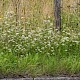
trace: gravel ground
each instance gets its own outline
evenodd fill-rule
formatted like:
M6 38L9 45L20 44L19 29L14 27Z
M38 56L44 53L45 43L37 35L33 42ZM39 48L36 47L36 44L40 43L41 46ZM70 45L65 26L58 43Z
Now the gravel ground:
M38 77L34 78L20 78L16 79L12 78L8 79L10 78L4 79L0 79L1 80L80 80L80 77L50 77L52 78L48 77L50 78L46 77Z

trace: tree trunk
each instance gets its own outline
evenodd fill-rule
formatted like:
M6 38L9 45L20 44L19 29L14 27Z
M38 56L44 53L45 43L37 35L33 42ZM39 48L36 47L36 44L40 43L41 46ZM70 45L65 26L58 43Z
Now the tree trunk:
M23 0L23 34L25 34L26 26L26 0Z
M20 0L12 0L15 13L15 18L16 24L14 25L18 26L19 21L19 17L20 7Z
M55 28L60 31L61 29L61 0L54 0L54 17L55 19L54 20Z

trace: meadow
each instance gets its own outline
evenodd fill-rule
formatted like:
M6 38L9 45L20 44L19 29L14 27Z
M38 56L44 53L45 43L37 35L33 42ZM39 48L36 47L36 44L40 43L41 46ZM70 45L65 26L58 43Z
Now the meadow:
M23 20L16 22L15 18L15 14L13 12L12 14L8 13L5 15L3 19L0 19L1 20L0 23L0 77L4 76L11 77L15 75L15 76L19 76L19 75L23 76L27 75L29 76L33 76L50 75L54 76L63 75L75 75L80 74L80 21L79 12L78 14L76 9L75 12L73 12L69 13L64 11L61 12L62 24L61 28L62 27L61 31L56 32L55 28L54 27L54 19L52 15L51 16L52 12L50 15L46 15L46 17L43 17L43 15L39 15L42 13L37 12L35 8L39 8L37 4L37 6L38 7L34 6L35 7L33 11L34 11L34 15L30 17L28 17L25 20L23 16L22 18ZM18 23L17 27L16 24L16 23Z

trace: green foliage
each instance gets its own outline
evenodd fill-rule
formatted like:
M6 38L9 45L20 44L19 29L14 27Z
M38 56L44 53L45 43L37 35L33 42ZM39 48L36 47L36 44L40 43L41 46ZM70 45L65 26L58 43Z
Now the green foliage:
M23 33L23 25L21 21L19 24L19 26L15 27L15 23L14 16L10 15L9 18L7 15L4 19L4 23L1 23L0 26L0 72L5 75L9 74L10 73L19 75L20 73L21 75L28 74L34 76L39 75L48 74L52 75L57 74L63 73L62 74L66 73L72 74L79 73L80 71L80 58L79 60L80 54L80 27L79 25L74 27L74 24L76 24L78 19L76 16L71 14L70 20L71 22L67 23L71 25L66 26L66 16L63 14L62 24L63 28L61 32L60 33L58 32L53 31L53 19L50 17L42 21L39 19L36 19L41 21L40 22L43 24L41 24L38 22L40 21L36 22L35 16L34 19L35 20L33 23L31 19L26 20L26 26L25 33ZM38 28L36 23L39 23L38 25ZM75 23L70 23L73 22Z

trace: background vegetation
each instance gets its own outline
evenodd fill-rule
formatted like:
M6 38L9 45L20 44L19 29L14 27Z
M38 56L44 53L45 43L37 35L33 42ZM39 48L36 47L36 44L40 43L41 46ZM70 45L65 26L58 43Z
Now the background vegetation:
M70 75L79 74L80 72L80 6L79 2L70 0L71 1L67 5L65 1L69 1L69 0L63 0L62 3L62 9L61 13L62 23L62 28L61 32L56 32L54 28L53 6L53 0L28 0L30 1L22 0L1 0L0 3L1 4L0 8L1 12L0 15L0 75L6 76L23 75L35 76L40 75L51 75L66 74Z

